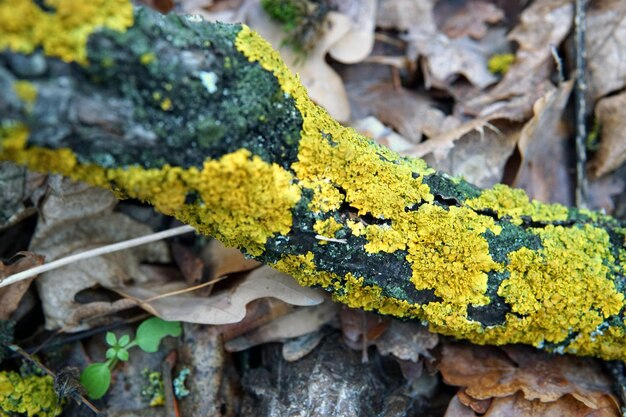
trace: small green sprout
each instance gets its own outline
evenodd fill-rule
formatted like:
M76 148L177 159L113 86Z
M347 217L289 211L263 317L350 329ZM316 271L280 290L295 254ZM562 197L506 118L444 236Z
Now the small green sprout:
M97 362L90 365L82 372L80 381L87 391L90 398L95 399L101 398L105 395L109 388L111 380L111 371L117 365L118 361L127 362L129 358L129 349L136 346L148 353L156 352L162 339L168 336L178 337L182 332L182 328L179 322L168 322L156 317L153 317L143 322L138 328L136 334L135 339L131 340L129 335L124 335L119 338L112 332L108 332L105 337L106 343L110 346L106 353L106 362Z

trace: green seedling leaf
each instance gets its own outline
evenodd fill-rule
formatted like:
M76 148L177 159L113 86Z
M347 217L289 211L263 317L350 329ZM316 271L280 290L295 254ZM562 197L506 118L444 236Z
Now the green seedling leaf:
M117 351L117 358L121 361L127 361L129 358L129 354L127 350L125 349L121 349Z
M165 337L169 336L178 337L182 332L182 328L179 322L173 322L165 321L157 317L153 317L145 321L138 327L134 343L146 352L156 352L161 341Z
M117 344L117 340L116 335L112 332L107 332L106 335L105 339L107 344L110 346L114 346Z
M112 359L116 357L116 352L117 352L115 348L109 348L106 352L106 358L108 359Z
M108 363L94 363L85 368L81 375L80 381L87 391L88 394L91 399L100 399L105 395L110 385L111 379L111 374Z
M129 335L122 335L118 341L118 346L122 347L126 346L130 342L130 338Z

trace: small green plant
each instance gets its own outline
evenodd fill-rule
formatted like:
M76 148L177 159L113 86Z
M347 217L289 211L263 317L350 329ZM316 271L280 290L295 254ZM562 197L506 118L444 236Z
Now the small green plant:
M153 317L141 323L137 330L135 339L131 340L129 335L124 335L119 338L112 332L108 332L105 339L107 344L110 346L106 353L106 361L94 363L90 365L82 372L80 380L81 384L85 387L90 398L95 399L101 398L105 395L109 388L111 380L111 371L119 361L126 362L129 358L129 349L136 346L146 352L156 352L162 339L168 336L179 337L182 331L182 328L179 322L168 322L156 317Z

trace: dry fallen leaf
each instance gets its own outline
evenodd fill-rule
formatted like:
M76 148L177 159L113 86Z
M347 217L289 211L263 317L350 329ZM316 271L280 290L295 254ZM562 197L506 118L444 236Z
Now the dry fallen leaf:
M531 117L532 104L553 87L549 79L554 67L554 59L551 52L551 45L558 47L568 34L572 26L574 10L572 2L568 0L545 0L540 2L534 2L524 10L520 18L520 22L508 36L510 40L515 41L518 45L515 62L511 66L502 79L490 90L473 98L468 100L460 105L459 111L470 114L485 116L496 112L506 116L509 120L522 121Z
M512 126L505 121L486 122L484 119L476 118L456 128L443 133L413 148L410 154L414 155L418 150L420 154L429 148L429 153L421 156L434 168L456 176L461 176L470 182L480 187L489 188L495 184L502 182L504 169L507 162L514 150L517 142L516 125Z
M247 258L237 249L224 246L220 241L213 239L203 249L202 257L211 267L211 275L208 280L211 280L231 274L251 270L260 266L261 263L253 259Z
M566 105L573 87L573 79L562 84L558 89L547 94L535 103L533 110L535 114L531 120L527 122L521 132L518 144L518 148L522 159L521 164L512 186L523 188L531 199L536 199L543 202L561 203L567 205L573 205L572 177L568 164L568 151L571 128L563 119Z
M327 299L323 303L313 306L297 308L286 314L277 318L258 328L225 343L225 349L231 352L236 352L248 349L259 344L273 342L281 342L318 331L322 326L330 322L337 314L339 309L339 305Z
M385 333L378 338L375 343L379 352L383 355L391 355L398 359L406 361L417 362L422 358L433 359L430 351L438 345L439 341L439 336L429 331L427 327L415 322L404 322L394 319L391 322Z
M387 126L386 126L376 118L372 116L368 117L351 122L351 126L360 133L372 139L376 142L389 148L394 151L401 153L410 150L414 145L414 144L395 132L394 130Z
M626 93L622 93L617 95L604 98L599 100L595 109L595 116L596 122L600 124L601 128L600 137L600 146L594 157L590 162L590 174L595 178L602 176L616 169L626 162Z
M408 42L408 48L407 55L414 60L422 56L425 61L425 69L427 80L427 87L433 86L441 88L445 88L456 80L458 75L462 75L475 87L483 89L497 81L497 77L488 70L487 63L490 56L494 53L493 48L498 46L494 46L492 42L481 43L466 36L461 38L451 39L442 33L430 31L420 27L412 27L406 35L402 37Z
M301 286L290 276L275 270L266 265L251 271L235 288L225 291L219 292L208 297L198 297L191 293L186 293L162 297L164 294L185 289L185 285L179 282L175 282L159 287L153 284L144 286L138 285L115 288L115 291L124 296L135 300L139 306L156 315L166 320L206 324L224 324L240 322L246 316L246 306L250 301L264 297L273 297L293 305L308 306L320 304L324 299L319 290Z
M52 177L50 193L41 206L41 216L29 249L46 257L46 261L52 261L74 253L153 233L147 225L136 222L126 215L112 211L116 201L111 193L102 189L94 188L59 177ZM157 242L122 251L84 260L43 274L36 280L46 319L46 328L53 329L62 327L70 331L77 331L90 327L86 324L79 324L78 319L102 313L102 304L95 309L89 304L82 305L75 301L75 295L83 290L100 285L107 288L121 286L125 281L145 282L150 279L139 268L140 262L166 262L170 259L165 242ZM111 303L105 303L115 310Z
M377 0L367 0L347 1L345 0L337 3L339 13L349 17L351 22L351 27L349 31L339 39L329 48L328 53L335 59L340 62L347 64L351 64L359 62L366 58L370 53L374 44L374 39L375 21L377 6Z
M626 49L626 2L619 0L597 0L590 3L586 22L587 26L586 35L587 62L589 85L589 98L594 102L598 99L610 93L624 88L626 84L626 62L623 57Z
M486 346L468 345L445 345L442 350L441 359L438 368L447 384L464 387L464 394L476 400L485 400L493 398L486 415L505 415L503 411L508 409L508 415L519 415L538 416L537 410L551 410L550 413L561 410L561 415L588 415L617 416L619 408L613 395L611 381L605 376L596 360L565 355L561 356L538 351L529 347L521 346L509 346L501 348ZM450 406L454 408L459 408L464 398L460 397L459 402ZM525 410L530 410L531 414L519 414ZM567 414L575 410L577 414ZM548 407L544 403L552 403Z
M17 282L6 287L0 288L0 320L8 320L13 312L17 309L20 301L28 289L33 278ZM0 261L0 281L9 276L40 265L44 263L44 256L31 252L21 252L15 255L17 259L8 265Z
M504 17L504 12L494 4L485 2L480 0L468 0L463 2L453 1L442 1L438 2L435 14L437 20L437 24L446 35L451 38L459 38L465 36L469 36L475 39L483 38L486 34L488 29L488 24L494 24L500 22Z
M367 361L367 348L376 343L377 339L387 330L390 324L391 318L378 315L374 313L346 307L342 307L340 311L340 321L343 338L347 345L353 349L362 351L364 363Z
M424 94L417 93L402 87L396 87L388 82L381 82L370 86L354 99L362 111L375 117L383 123L391 127L410 142L416 144L421 142L424 136L431 137L439 133L446 115L439 109L434 101Z
M434 0L422 0L418 1L410 0L378 0L378 8L376 16L376 26L385 29L394 29L400 31L406 31L415 26L421 27L427 30L433 31L436 29L434 19L432 19L432 13L435 2Z

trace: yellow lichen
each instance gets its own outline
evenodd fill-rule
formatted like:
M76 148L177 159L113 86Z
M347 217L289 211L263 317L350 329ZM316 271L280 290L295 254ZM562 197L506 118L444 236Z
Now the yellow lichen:
M160 106L163 111L168 111L172 110L173 106L171 99L166 97L166 98L161 101Z
M415 212L410 212L413 216L410 227L414 229L409 236L407 260L412 264L412 280L417 289L434 289L436 295L442 298L444 303L464 305L485 305L489 300L485 293L487 286L487 272L501 270L502 266L490 258L488 241L482 236L488 229L496 235L501 231L492 218L481 216L466 207L451 207L447 210L434 205L424 205Z
M51 417L58 416L62 411L58 398L54 390L53 378L49 375L41 376L34 375L26 376L22 376L15 372L0 372L0 416L12 416L17 414L32 417L36 416L43 417Z
M16 52L27 54L31 53L38 48L42 48L45 54L49 56L57 57L67 62L87 63L86 44L88 36L100 28L107 28L119 31L124 31L133 24L133 9L132 2L128 0L97 0L78 2L74 0L44 0L44 5L51 8L53 12L45 11L33 1L25 0L2 0L0 4L0 50L8 48Z
M276 234L287 234L292 226L292 209L301 197L300 189L293 181L292 174L275 164L267 163L244 148L226 155L217 160L207 159L201 169L194 167L186 169L167 165L158 169L147 169L137 166L125 168L104 169L93 165L78 165L75 153L65 148L55 150L36 147L25 148L28 130L20 124L10 128L0 129L1 158L24 164L35 170L59 173L95 185L111 188L121 197L130 197L150 202L159 211L172 215L193 226L201 233L213 235L229 245L243 248L253 255L260 255L268 238ZM190 193L197 193L199 201L185 205L185 198Z
M568 217L568 211L567 207L557 204L544 204L535 200L531 201L523 190L519 189L515 189L501 184L497 184L491 189L483 191L479 197L467 200L466 205L477 210L483 210L488 209L496 211L499 216L509 216L512 223L519 225L523 222L522 216L528 217L534 221L539 222L546 222L565 221Z
M586 355L602 355L606 358L624 358L623 352L617 356L607 356L609 350L606 345L608 339L621 338L622 347L625 338L623 334L610 333L604 336L595 334L605 319L618 314L624 305L624 296L616 290L607 265L614 261L609 246L609 237L605 230L588 225L571 228L551 225L535 231L541 238L543 249L534 251L524 247L508 255L510 277L502 283L498 292L511 306L513 314L508 315L505 327L498 329L486 329L483 334L469 339L485 343L497 343L501 340L542 346L544 342L556 343L563 342L571 334L577 335L564 351Z
M15 82L13 86L14 91L20 99L26 103L28 110L32 109L37 97L37 88L30 82L21 80Z
M146 52L140 56L140 63L143 65L148 65L155 61L156 57L156 55L152 52Z
M314 254L310 251L303 255L286 255L272 265L275 268L291 275L298 281L300 285L307 286L319 286L323 288L327 288L332 287L336 289L340 288L340 280L337 275L323 271L319 271L315 266L314 261Z
M344 201L357 210L359 215L370 215L390 222L382 225L365 225L352 221L347 222L354 235L365 235L368 242L364 249L370 253L391 252L408 249L407 259L413 267L413 280L417 289L432 289L448 303L483 304L489 300L484 293L486 289L487 271L501 267L490 258L487 241L480 235L488 229L497 234L499 229L491 219L478 216L473 210L452 208L448 211L428 204L417 212L408 209L422 203L431 203L434 198L428 186L422 182L423 177L433 172L419 159L405 159L398 164L399 156L386 148L377 146L351 129L342 127L309 99L304 88L296 77L287 69L277 53L261 38L245 26L237 37L236 45L251 61L256 62L275 75L282 89L293 97L303 117L303 125L297 162L291 165L302 185L314 190L313 208L323 211L336 209ZM345 286L342 301L364 308L377 308L380 312L384 303L373 296L365 296L360 285ZM338 194L340 188L346 195ZM344 277L348 283L354 280Z
M387 314L402 318L404 317L409 318L419 317L421 314L421 306L408 304L408 302L390 297L384 296L381 288L375 285L364 285L364 281L362 277L357 277L348 272L343 279L341 286L342 291L333 293L334 299L350 307L359 308L370 311L375 310L383 314Z
M318 234L328 238L334 238L336 232L342 229L343 225L335 220L333 217L323 220L317 220L313 227Z
M506 73L511 65L515 62L515 55L511 53L506 53L504 54L496 54L489 58L488 63L487 62L488 70L492 73L502 75Z

